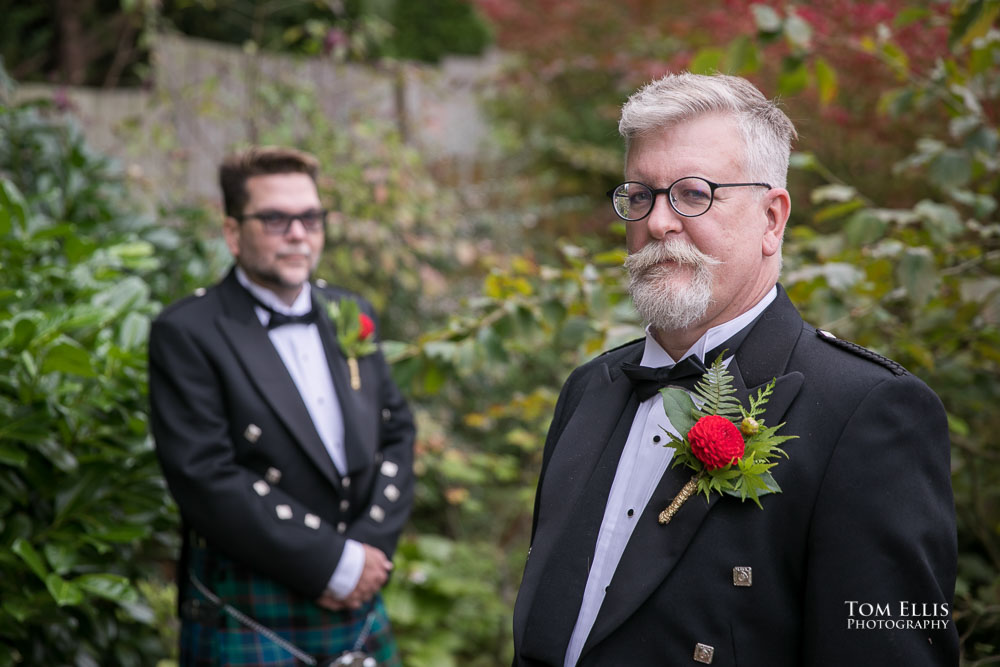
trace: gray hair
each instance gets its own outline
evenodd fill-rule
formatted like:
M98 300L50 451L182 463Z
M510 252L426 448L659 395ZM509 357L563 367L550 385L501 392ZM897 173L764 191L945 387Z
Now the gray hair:
M633 94L623 106L618 130L626 140L626 159L632 142L637 137L709 114L724 114L733 117L745 144L742 164L748 180L763 180L775 187L785 187L792 140L798 137L790 118L746 79L725 75L700 75L686 73L670 74L646 85Z

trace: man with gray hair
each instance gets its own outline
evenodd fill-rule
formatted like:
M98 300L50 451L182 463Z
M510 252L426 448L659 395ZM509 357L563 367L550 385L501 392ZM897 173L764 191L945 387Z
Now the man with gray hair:
M626 141L625 182L608 192L617 215L626 221L628 290L647 327L645 337L608 352L573 371L562 390L544 448L528 559L514 612L515 666L571 666L708 664L745 666L958 665L957 635L950 614L956 571L956 535L946 415L936 394L897 363L804 323L779 283L782 238L792 205L785 184L794 126L784 113L747 81L736 76L669 75L640 89L624 104L619 129ZM695 442L695 428L683 433L668 415L659 390L672 384L689 390L716 358L721 358L742 406L774 379L773 391L757 424L746 424L743 436L731 422L740 452L715 467L733 470L753 429L780 425L788 457L767 472L759 505L716 492L683 500L692 472L671 464L700 457L677 454L673 437ZM722 435L698 441L703 448L721 447ZM705 458L701 477L714 469Z

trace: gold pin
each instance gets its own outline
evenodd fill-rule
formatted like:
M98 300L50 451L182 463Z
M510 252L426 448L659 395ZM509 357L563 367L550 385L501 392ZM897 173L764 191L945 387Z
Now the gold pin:
M358 391L361 387L361 382L358 364L356 358L352 356L347 359L350 373L350 383L353 390Z

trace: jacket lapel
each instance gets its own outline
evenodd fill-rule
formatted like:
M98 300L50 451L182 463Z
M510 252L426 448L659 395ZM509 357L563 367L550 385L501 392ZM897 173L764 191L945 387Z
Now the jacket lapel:
M253 308L253 303L249 295L238 282L233 271L220 285L225 312L217 318L217 324L239 360L251 382L313 462L333 484L339 488L339 475L314 426L312 420L295 384L270 340L266 328L261 325Z
M620 561L594 625L583 650L584 654L618 627L642 605L672 572L709 513L722 498L719 494L712 494L707 502L703 495L690 497L667 526L658 523L658 515L673 499L694 472L685 467L668 467L638 522ZM784 373L792 350L802 329L802 320L782 289L779 285L777 297L754 324L729 365L737 397L746 406L748 397L776 377L775 387L766 407L764 418L767 425L779 424L800 390L804 377L800 372ZM761 511L753 505L746 511ZM740 502L734 498L727 498L725 502Z
M561 664L579 609L595 542L614 472L638 404L630 381L619 372L612 380L607 365L597 368L555 446L560 456L553 456L540 491L548 529L537 532L525 573L522 593L531 604L526 613L516 615L524 618L526 627L534 628L525 638L521 654L546 663Z
M336 327L327 315L327 300L315 287L312 292L314 304L320 311L320 315L317 319L317 325L342 413L345 432L345 454L348 466L348 473L356 472L371 465L375 453L374 446L377 441L377 426L380 421L368 414L373 410L375 403L374 399L366 400L368 392L377 389L370 381L365 383L366 360L359 359L359 372L362 378L361 390L351 388L347 361L338 343ZM365 443L371 444L371 448L366 448Z

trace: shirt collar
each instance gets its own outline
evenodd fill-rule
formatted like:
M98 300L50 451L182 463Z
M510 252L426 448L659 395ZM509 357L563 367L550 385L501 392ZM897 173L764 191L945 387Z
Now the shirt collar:
M308 313L312 307L311 296L311 286L309 282L304 283L300 292L291 306L286 304L272 291L251 281L241 267L237 266L235 272L237 279L243 287L262 303L276 312L288 315L302 315Z
M735 318L707 330L679 360L675 361L660 345L652 335L650 326L646 327L645 345L642 359L639 365L650 367L671 367L681 360L689 356L695 355L704 362L704 356L706 352L721 344L747 326L773 302L777 295L777 290L775 285L754 307Z

